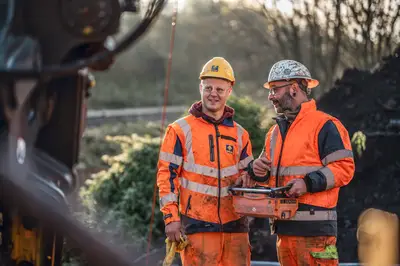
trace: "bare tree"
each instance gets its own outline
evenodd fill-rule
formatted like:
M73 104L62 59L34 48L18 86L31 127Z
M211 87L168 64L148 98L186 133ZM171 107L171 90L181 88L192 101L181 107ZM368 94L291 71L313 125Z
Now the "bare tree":
M396 42L400 41L399 32L399 21L400 13L398 0L300 0L292 1L292 14L288 15L280 12L278 8L279 0L272 0L272 6L267 6L263 0L259 0L257 6L248 6L242 5L242 8L251 10L254 15L263 19L264 31L257 30L253 24L249 24L244 16L237 9L232 11L237 16L237 20L242 22L252 34L261 35L257 38L262 40L262 44L279 52L279 58L289 58L303 62L309 67L311 72L321 81L322 92L327 91L343 69L350 66L366 68L370 67L382 57L392 51Z
M400 29L400 2L397 0L367 0L363 1L355 0L344 0L346 11L345 22L348 27L347 32L349 36L353 41L353 44L348 42L346 48L353 57L353 61L362 67L369 67L389 52L393 50L395 46L399 41L400 37L399 33Z

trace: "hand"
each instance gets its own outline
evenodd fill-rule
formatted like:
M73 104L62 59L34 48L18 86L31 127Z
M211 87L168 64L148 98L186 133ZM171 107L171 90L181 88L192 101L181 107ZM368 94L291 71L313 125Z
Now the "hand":
M271 162L264 157L260 157L262 158L255 159L253 163L253 171L256 176L260 177L264 177L270 169L271 167Z
M304 180L301 178L297 178L299 179L294 179L288 182L287 185L293 184L292 185L291 189L287 192L285 193L290 197L298 197L304 195L306 192L307 194L307 187Z
M251 178L247 172L243 172L238 178L235 183L236 187L237 186L241 184L242 184L242 187L254 187L256 183L252 178L251 180Z
M178 242L180 241L181 231L181 222L172 222L168 224L167 224L165 228L165 232L167 236L170 241L174 241Z

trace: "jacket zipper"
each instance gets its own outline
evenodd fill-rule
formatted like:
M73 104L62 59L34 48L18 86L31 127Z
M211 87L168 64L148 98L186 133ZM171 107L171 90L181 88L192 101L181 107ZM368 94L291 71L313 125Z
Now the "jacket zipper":
M209 141L210 157L210 161L213 162L215 161L214 150L214 142L213 135L210 134L208 137L209 137Z
M215 129L216 133L216 141L217 155L218 173L218 200L217 205L218 213L218 217L221 227L220 225L220 229L221 233L223 230L222 226L223 228L222 221L220 215L220 210L221 190L221 173L220 158L219 141L220 133L216 124L214 124Z
M192 208L191 207L190 203L192 195L189 195L187 204L185 212L185 215L187 215L188 210Z

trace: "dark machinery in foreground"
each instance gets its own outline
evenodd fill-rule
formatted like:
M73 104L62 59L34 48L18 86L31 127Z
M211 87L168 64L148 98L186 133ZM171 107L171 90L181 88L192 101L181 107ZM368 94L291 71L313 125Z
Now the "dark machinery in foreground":
M85 124L86 110L86 102L91 84L90 71L102 71L108 69L116 55L132 45L148 28L162 9L165 1L151 0L141 21L134 30L118 43L114 42L111 36L118 33L122 12L138 13L139 0L3 0L0 4L0 130L0 176L0 265L35 266L60 266L64 236L71 238L83 249L92 265L133 265L121 251L109 245L100 237L88 232L68 214L66 195L73 191L76 180L74 167L78 160L79 146Z

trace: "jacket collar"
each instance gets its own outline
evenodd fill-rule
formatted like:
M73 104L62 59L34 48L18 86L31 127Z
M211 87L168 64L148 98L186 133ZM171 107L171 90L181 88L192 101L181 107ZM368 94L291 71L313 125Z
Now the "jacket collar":
M296 117L295 120L299 120L301 119L309 113L309 112L316 111L317 109L316 103L314 99L312 99L308 101L301 104L300 109L300 111Z
M214 124L219 124L227 126L232 127L234 126L233 119L234 113L234 109L228 106L225 106L223 115L219 120L215 120L215 119L207 115L202 112L202 102L198 101L191 106L189 110L189 113L198 118L203 118L206 122Z
M293 122L300 120L310 112L318 110L317 109L316 103L314 99L312 99L308 101L303 103L299 106L299 110L292 121ZM284 114L281 114L274 119L276 120L288 120Z
M296 116L294 111L294 114L293 112L294 118L294 119L289 122L288 118L284 115L280 115L274 119L277 123L280 131L283 138L286 136L288 129L291 123L293 125L299 121L309 113L316 110L316 104L314 99L312 99L308 101L301 104L298 112Z

